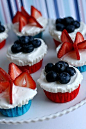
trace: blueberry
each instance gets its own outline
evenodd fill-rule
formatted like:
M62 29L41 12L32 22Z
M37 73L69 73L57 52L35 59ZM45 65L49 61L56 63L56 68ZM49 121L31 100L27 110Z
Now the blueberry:
M35 39L31 36L28 36L29 38L29 42L31 42Z
M36 39L32 41L32 43L34 47L34 48L38 48L41 44L41 41L37 39Z
M28 44L29 42L29 37L27 36L22 36L21 38L20 36L20 41L22 45Z
M57 18L59 19L56 19L56 24L61 23L62 23L62 19L61 18Z
M76 21L73 21L72 24L73 26L74 24L75 28L79 28L80 26L80 21L79 23L76 19Z
M75 28L75 26L73 25L70 25L66 26L66 29L68 33L74 32Z
M66 62L64 62L66 68L69 67L69 64Z
M0 24L0 33L4 32L5 31L5 27L1 25L1 21Z
M74 20L72 17L65 17L63 20L64 25L68 25L72 23Z
M45 67L45 72L47 73L53 70L53 65L54 67L53 63L48 63Z
M12 44L11 50L13 53L17 53L22 52L22 46L21 48L20 44L14 44L13 46Z
M59 74L59 82L62 84L67 84L70 80L71 79L70 74L66 72L63 72Z
M22 52L27 53L29 53L33 51L34 50L34 46L31 44L27 44L23 46L23 48Z
M56 81L58 76L56 72L52 71L48 72L46 76L46 80L49 82L55 82Z
M67 67L66 70L66 72L70 74L70 76L73 76L76 72L76 70L72 67Z
M21 44L20 40L16 40L14 43L14 44L18 45L22 45Z
M58 73L64 72L66 68L66 66L64 62L65 61L60 61L56 63L55 66L55 71Z
M60 31L64 31L62 30L66 27L61 23L57 23L59 24L56 24L56 30Z

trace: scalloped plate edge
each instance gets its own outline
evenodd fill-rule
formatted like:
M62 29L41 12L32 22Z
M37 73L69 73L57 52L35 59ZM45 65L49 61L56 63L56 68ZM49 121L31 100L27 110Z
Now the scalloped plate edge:
M77 104L71 107L61 111L62 112L56 112L58 113L51 114L47 116L44 116L40 118L31 119L18 121L14 121L12 120L8 121L3 119L4 120L0 120L0 124L19 124L26 123L35 122L47 120L54 119L55 118L63 115L73 111L82 106L86 103L86 98Z

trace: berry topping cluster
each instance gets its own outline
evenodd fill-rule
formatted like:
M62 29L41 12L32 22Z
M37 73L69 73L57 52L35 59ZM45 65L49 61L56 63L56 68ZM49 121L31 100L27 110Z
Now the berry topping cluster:
M58 49L57 57L60 58L64 56L66 54L74 50L75 52L75 56L71 58L77 58L75 59L80 60L80 56L79 49L86 49L86 41L83 36L80 32L77 32L75 37L75 41L72 41L72 40L68 33L66 29L65 28L62 32L61 37L62 44L59 50Z
M13 104L13 95L12 97L13 94L12 92L13 86L14 83L16 86L24 87L32 89L35 89L36 87L36 83L35 82L30 75L29 71L27 70L21 71L14 63L10 63L9 66L8 73L6 73L1 67L0 70L0 93L4 92L5 90L5 95L6 93L9 97L9 103L12 104Z
M18 52L29 53L31 52L35 49L33 48L37 48L41 45L41 41L39 39L35 39L31 36L23 36L21 37L20 38L20 39L15 41L11 48L11 51L14 53L20 53Z
M58 81L62 84L66 84L70 81L71 77L71 76L75 75L76 72L74 68L73 67L69 67L68 63L63 61L61 61L57 62L55 65L52 63L48 63L45 67L46 76L46 80L49 82L53 82Z
M2 26L0 21L0 23L0 33L1 33L5 31L5 27L3 25Z
M43 28L43 26L36 20L40 17L42 17L42 16L41 12L37 10L34 6L31 6L31 14L28 13L22 5L21 7L21 11L17 11L17 12L13 18L12 20L13 24L17 22L19 23L19 32L21 32L24 26L26 26L28 24L32 25L31 24L33 25L31 26L37 26L35 27Z
M75 21L72 17L64 17L66 18L61 19L63 18L56 19L56 30L60 31L64 31L62 30L66 29L68 33L74 32L74 30L80 27L80 21L79 23L76 19Z

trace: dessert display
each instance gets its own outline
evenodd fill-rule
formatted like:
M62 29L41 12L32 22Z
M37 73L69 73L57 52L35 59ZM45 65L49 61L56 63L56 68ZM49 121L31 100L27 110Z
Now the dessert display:
M59 59L67 62L71 65L77 67L80 71L81 72L85 72L86 70L86 62L85 58L86 52L86 39L85 41L83 35L79 32L76 33L75 41L73 42L71 38L67 32L68 31L64 30L63 31L61 36L62 44L57 47L56 50L57 56Z
M1 23L0 21L0 49L4 47L7 37L8 37L7 30Z
M36 84L35 82L30 75L28 71L29 70L26 70L23 72L13 63L12 62L9 66L9 74L7 74L1 67L0 70L0 113L6 116L11 117L15 117L20 116L26 113L29 109L31 105L31 102L33 98L37 93L36 88Z
M24 69L28 69L30 73L33 73L37 71L41 68L43 59L45 55L47 52L47 46L43 40L38 38L34 38L31 36L24 36L20 37L20 39L16 40L13 45L10 46L7 51L7 58L12 62L16 64L20 69L24 71Z
M13 21L13 30L16 34L16 35L20 37L23 36L33 36L37 38L42 38L42 33L45 29L47 25L48 21L47 19L42 16L41 12L37 10L34 6L31 6L31 14L27 13L25 9L23 8L25 7L21 7L21 12L18 11L14 17L12 23Z
M37 81L40 86L44 91L46 96L47 96L47 98L54 102L59 103L63 103L68 102L72 100L78 95L80 87L81 82L83 78L82 74L80 73L78 69L69 65L67 64L69 63L62 61L60 61L54 64L52 63L48 63L42 71L40 77Z
M40 113L44 109L45 112L46 107L52 105L48 115L52 114L52 106L59 114L59 109L58 105L62 106L61 111L68 109L83 99L80 98L83 92L83 85L82 81L84 76L80 72L86 71L85 55L86 53L86 41L84 38L86 26L83 22L79 22L71 17L60 18L55 20L51 20L49 27L49 31L54 40L57 47L56 52L52 51L54 45L49 47L51 48L43 63L43 59L47 53L47 46L42 38L41 40L42 33L46 28L48 20L42 16L41 12L37 10L34 6L31 6L31 11L30 15L22 6L20 13L18 10L12 21L13 22L12 27L13 30L18 37L15 41L15 39L11 45L11 40L8 41L10 45L7 50L6 56L10 62L9 65L8 74L4 69L6 61L2 56L1 60L2 62L0 68L0 114L9 117L15 117L20 116L26 113L30 109L32 100L37 93L36 82L38 83L41 88L34 104L33 100L32 110L31 115L32 113L32 118L26 116L28 121L33 121L33 116L35 121L41 118L40 117L44 119L45 114L36 114L40 109ZM0 50L4 46L5 40L7 35L5 27L0 24L0 34L2 34L1 38ZM37 71L41 68L42 64L46 66L42 69L41 74ZM55 63L51 63L45 64L50 58L51 62L59 61ZM45 96L41 94L42 90L43 89ZM35 109L33 113L33 107L37 106ZM13 39L15 37L13 32ZM5 56L5 51L3 51L3 52ZM35 75L29 75L33 73ZM56 54L57 53L57 57L55 58ZM77 98L78 92L79 96ZM65 105L68 101L69 103ZM82 89L79 88L82 86ZM1 68L3 65L3 69ZM80 94L79 92L80 89Z
M82 22L80 22L76 20L73 19L75 18L69 17L65 17L63 18L59 18L55 20L51 20L50 23L49 27L49 31L54 40L56 47L60 44L62 43L61 40L61 35L63 30L66 29L68 33L73 41L75 40L76 33L79 32L84 36L85 36L86 30L86 25Z

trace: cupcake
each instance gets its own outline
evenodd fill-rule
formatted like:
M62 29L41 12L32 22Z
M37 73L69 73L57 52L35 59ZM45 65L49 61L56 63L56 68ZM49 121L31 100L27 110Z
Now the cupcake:
M41 68L43 59L45 55L47 52L47 46L43 40L38 38L34 38L30 36L23 36L21 37L20 38L20 39L15 41L14 44L9 47L7 51L7 57L10 61L11 62L15 63L21 70L28 69L30 73L33 73L37 71Z
M82 33L83 36L85 36L86 30L86 25L82 22L78 22L80 21L75 20L71 17L66 17L62 18L59 18L55 20L51 20L50 22L49 29L50 35L52 36L55 43L56 47L60 44L62 43L61 40L61 35L63 30L66 29L73 41L75 40L76 33L78 32Z
M86 39L85 41L83 35L79 32L76 33L75 41L73 42L70 37L66 30L63 30L61 37L62 37L62 44L57 47L56 50L57 56L59 59L67 62L71 65L77 67L80 71L81 72L85 72L86 70L86 62L85 58L86 52Z
M31 102L33 98L37 93L36 89L36 85L34 81L28 72L28 71L21 72L21 71L15 64L11 63L10 66L9 71L10 69L10 75L5 72L1 67L0 70L0 113L4 115L4 116L11 117L15 117L20 116L24 114L30 109L31 103Z
M4 47L6 40L7 36L8 38L7 32L7 28L2 25L1 26L1 21L0 24L0 49Z
M68 102L72 100L78 95L80 87L81 82L83 78L82 74L81 74L77 68L73 67L68 65L68 63L63 61L60 61L55 64L51 63L48 63L43 70L42 69L41 75L39 79L37 81L40 86L44 91L44 92L47 97L47 98L56 103L63 103Z
M13 30L16 34L16 35L20 37L23 36L33 36L37 38L42 38L42 33L46 28L48 21L47 19L42 16L41 12L36 9L35 7L31 6L31 14L28 14L24 8L25 7L21 7L21 12L18 11L14 17L13 20Z

